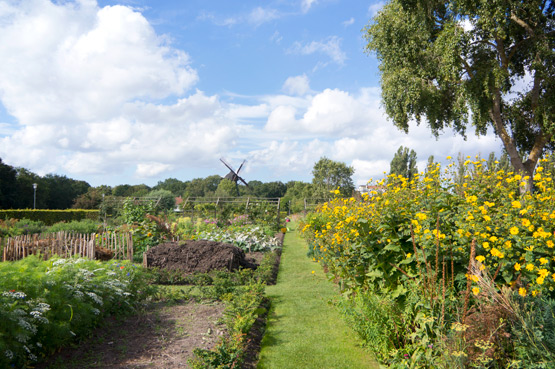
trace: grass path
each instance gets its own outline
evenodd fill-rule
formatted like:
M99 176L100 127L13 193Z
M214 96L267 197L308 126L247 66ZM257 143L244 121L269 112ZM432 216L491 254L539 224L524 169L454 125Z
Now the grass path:
M285 369L290 368L301 369L340 369L379 368L373 358L372 354L359 347L356 334L348 328L336 308L327 302L337 296L337 288L327 280L319 265L307 257L307 246L296 230L286 233L277 284L273 286L268 286L266 292L273 302L269 316L267 329L263 340L258 369Z

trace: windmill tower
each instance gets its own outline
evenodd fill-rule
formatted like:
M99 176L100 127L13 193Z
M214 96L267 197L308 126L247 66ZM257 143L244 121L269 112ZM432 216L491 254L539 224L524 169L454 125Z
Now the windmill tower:
M229 180L235 183L236 187L237 195L238 197L240 195L239 191L238 182L240 181L248 188L249 188L248 184L244 179L239 176L239 173L246 161L245 159L236 171L234 170L229 163L228 163L222 158L220 158L220 160L230 171L224 178Z

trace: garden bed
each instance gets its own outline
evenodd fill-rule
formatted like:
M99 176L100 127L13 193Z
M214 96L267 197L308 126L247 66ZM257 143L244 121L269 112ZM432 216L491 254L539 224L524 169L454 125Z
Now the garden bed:
M95 330L92 336L75 347L63 350L45 363L37 365L35 369L60 368L70 369L95 368L115 369L120 368L163 368L167 369L182 368L189 368L187 360L192 357L194 348L213 349L219 338L224 332L225 327L218 322L222 315L225 306L221 303L202 303L189 301L176 304L157 303L152 305L145 311L137 315L120 320L110 319L101 327Z

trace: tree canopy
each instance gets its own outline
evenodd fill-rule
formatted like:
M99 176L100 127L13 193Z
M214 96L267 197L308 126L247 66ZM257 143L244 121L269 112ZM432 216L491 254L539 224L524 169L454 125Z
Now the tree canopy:
M478 135L485 135L489 126L501 140L513 166L517 170L531 176L544 148L553 142L555 106L555 16L555 2L546 0L390 0L365 30L368 52L376 52L380 65L382 96L386 112L395 125L408 133L408 122L414 118L419 124L423 117L436 137L446 126L465 136L467 126L470 120Z
M409 148L404 147L400 146L390 164L390 174L401 175L411 181L418 172L416 165L417 155L415 151L411 149L409 153Z
M314 193L314 197L330 197L330 191L334 190L339 186L342 196L351 196L354 186L352 176L354 173L354 168L346 165L346 163L334 161L325 157L321 157L315 164L312 171L313 177L312 181Z

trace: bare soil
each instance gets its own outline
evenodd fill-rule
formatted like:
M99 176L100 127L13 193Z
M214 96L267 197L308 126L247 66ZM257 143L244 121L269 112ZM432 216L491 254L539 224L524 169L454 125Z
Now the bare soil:
M74 347L64 348L46 361L35 366L36 369L83 369L87 368L118 369L142 369L147 368L166 369L189 368L187 361L193 357L193 349L198 348L210 349L216 346L220 336L225 334L225 327L219 323L225 306L221 303L206 303L191 301L170 304L162 302L151 304L146 310L134 316L122 319L109 318L104 325L96 329L91 336ZM178 244L174 242L162 244L148 251L146 259L149 267L156 267L183 271L184 274L222 269L231 270L239 268L256 268L265 255L260 252L245 254L241 249L229 244L200 240ZM261 340L265 330L266 314L258 318L247 338L248 346L243 368L256 368ZM274 270L274 282L279 266L279 258ZM269 310L269 300L265 300L263 306ZM279 234L281 240L283 243L283 234Z
M236 246L230 244L212 241L202 240L189 240L182 242L169 242L161 244L147 251L145 256L147 267L154 267L166 269L183 271L185 273L205 273L214 270L226 270L230 271L238 269L241 267L254 269L257 266L248 260L243 250Z
M220 303L208 304L188 301L174 305L159 303L151 305L144 313L121 320L109 319L104 326L98 328L90 338L82 342L76 348L66 348L46 362L36 366L37 369L73 369L90 368L121 369L125 368L136 369L151 368L162 369L189 368L187 360L193 356L193 349L198 348L210 349L215 346L220 335L224 334L224 326L217 323L225 307Z

